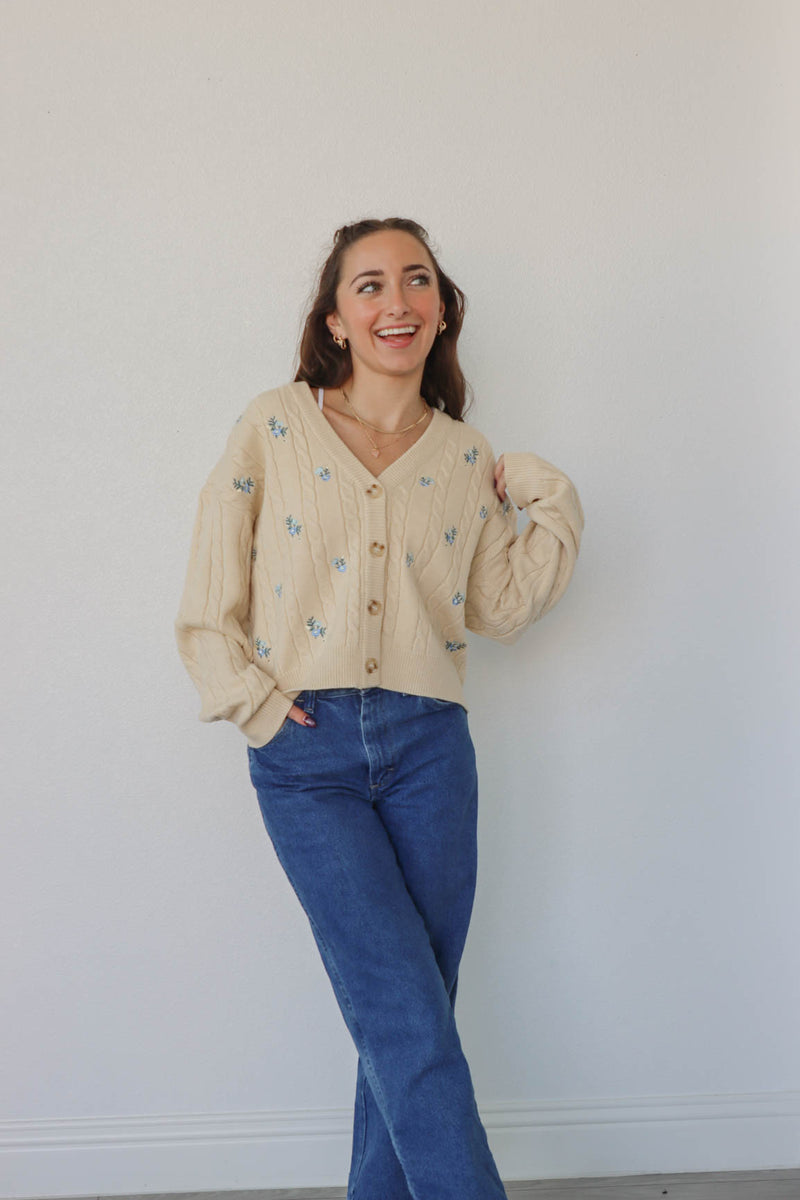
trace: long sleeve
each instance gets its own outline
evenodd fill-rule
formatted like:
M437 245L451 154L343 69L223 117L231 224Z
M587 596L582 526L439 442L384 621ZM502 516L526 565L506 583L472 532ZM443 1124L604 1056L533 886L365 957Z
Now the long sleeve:
M584 524L584 514L575 487L562 471L533 453L517 452L504 454L506 491L518 508L525 508L530 520L519 536L512 528L497 499L493 481L496 462L490 456L482 482L482 494L486 497L488 512L471 562L465 604L465 622L467 629L506 644L513 644L528 626L546 614L564 594L574 570Z
M174 630L180 656L201 697L200 721L230 720L242 729L251 744L258 745L267 742L282 724L293 701L276 687L275 679L253 662L249 633L250 580L254 524L262 502L264 483L264 436L259 415L248 409L232 429L225 451L201 491L193 531L187 576Z

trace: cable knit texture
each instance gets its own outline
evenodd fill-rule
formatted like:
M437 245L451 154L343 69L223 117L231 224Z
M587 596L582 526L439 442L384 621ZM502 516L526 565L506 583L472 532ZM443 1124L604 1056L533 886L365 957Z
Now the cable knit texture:
M335 687L380 687L464 703L463 689L467 660L465 628L509 645L559 601L573 573L585 519L579 498L566 474L531 452L504 453L507 499L501 502L494 488L495 458L488 440L474 427L435 408L424 434L397 460L375 478L332 429L307 384L298 382L264 392L253 399L231 430L225 451L201 490L185 585L175 626L179 653L201 697L201 721L230 720L240 727L251 747L263 747L278 731L299 691ZM530 520L518 535L516 507L526 509Z

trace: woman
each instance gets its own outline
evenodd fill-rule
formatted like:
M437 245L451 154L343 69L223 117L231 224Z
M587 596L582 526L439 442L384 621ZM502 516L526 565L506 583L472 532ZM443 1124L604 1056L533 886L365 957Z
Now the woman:
M247 737L250 772L267 832L310 923L340 1009L359 1054L348 1200L495 1200L506 1195L479 1116L454 1017L458 970L470 919L476 882L477 774L462 687L466 666L465 628L509 644L554 605L568 587L585 519L575 488L561 471L529 451L494 456L486 437L462 420L466 389L455 350L464 314L464 295L439 267L423 227L407 219L361 221L338 230L304 329L295 381L257 396L234 425L225 452L202 490L176 633L181 656L202 697L201 720L233 720ZM516 512L508 496L531 517L522 534L516 535Z

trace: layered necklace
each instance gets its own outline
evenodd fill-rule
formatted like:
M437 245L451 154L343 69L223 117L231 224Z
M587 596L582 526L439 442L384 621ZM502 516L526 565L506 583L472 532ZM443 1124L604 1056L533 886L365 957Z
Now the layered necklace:
M377 458L384 449L424 421L432 411L429 405L419 396L425 407L425 411L416 421L399 431L395 431L395 435L386 446L379 447L369 433L369 429L381 433L388 433L370 425L361 418L354 408L346 391L342 386L341 390L347 404L362 427L366 436L372 445L372 455Z

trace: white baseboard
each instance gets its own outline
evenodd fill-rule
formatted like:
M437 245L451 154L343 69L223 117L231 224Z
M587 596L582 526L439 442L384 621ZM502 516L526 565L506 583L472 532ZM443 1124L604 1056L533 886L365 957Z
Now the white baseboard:
M302 1111L108 1116L0 1121L0 1195L4 1200L200 1191L344 1186L350 1158L352 1109ZM638 1174L785 1169L800 1167L800 1091L763 1094L705 1095L497 1104L479 1107L503 1180L550 1179Z

